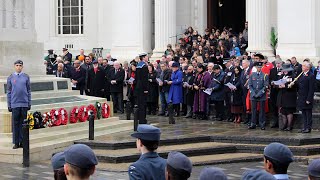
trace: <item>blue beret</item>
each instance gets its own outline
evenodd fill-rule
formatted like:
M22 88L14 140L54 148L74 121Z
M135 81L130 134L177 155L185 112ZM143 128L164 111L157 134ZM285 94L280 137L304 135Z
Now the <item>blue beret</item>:
M133 137L144 140L153 141L160 141L160 136L161 132L160 129L151 125L144 124L140 124L137 129L137 131L130 135Z
M18 64L23 65L23 61L21 60L16 60L14 63L14 65Z
M99 61L95 60L92 62L93 64L98 63L98 62Z
M179 171L179 170L183 170L190 173L191 175L192 169L192 164L189 158L183 154L179 152L173 151L168 154L167 163L169 165L173 168Z
M276 178L272 175L264 170L251 170L244 172L242 176L242 180L276 180Z
M82 144L76 144L71 146L64 151L66 164L67 163L83 169L87 169L98 164L98 161L96 156L90 147L86 145Z
M314 177L320 177L320 159L316 159L314 160L309 164L308 169L308 174Z
M199 180L226 180L228 179L224 172L221 170L217 168L211 167L206 167L201 171L200 175Z
M172 67L179 67L180 66L178 62L174 62L172 65Z
M65 161L65 157L64 152L58 152L60 153L56 153L53 157L52 155L51 161L51 165L52 163L53 170L56 170L61 168L64 167Z
M293 155L291 151L288 147L283 144L279 143L272 143L265 147L264 152L264 156L265 156L280 163L281 164L287 164L293 162L294 158L293 159Z

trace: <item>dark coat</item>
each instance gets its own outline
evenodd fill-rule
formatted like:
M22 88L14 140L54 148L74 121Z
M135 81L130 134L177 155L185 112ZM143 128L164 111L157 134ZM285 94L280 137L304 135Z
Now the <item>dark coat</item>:
M223 71L222 70L219 74L215 74L212 80L211 81L210 88L212 88L212 92L211 97L210 95L211 100L216 101L223 101L224 99L224 79L225 75Z
M109 72L107 76L107 80L110 85L110 92L123 92L123 85L125 74L124 70L121 68L119 68L115 73L115 69L113 67ZM116 82L116 84L111 84L111 80L112 81L115 80Z
M298 75L302 72L302 65L301 64L297 62L295 65L292 65L294 70L294 72L297 76Z
M151 72L153 73L148 73L148 95L147 102L157 102L159 93L158 92L158 82L156 81L157 75L156 71ZM150 81L151 79L151 83Z
M137 66L136 71L135 77L136 83L136 85L134 89L134 94L135 96L144 95L144 91L148 91L148 67L145 63L143 66Z
M250 76L248 84L250 92L250 100L259 101L265 101L266 99L266 90L269 84L269 79L268 75L265 74L261 72L260 72L259 76L257 72L255 72L250 75Z
M163 77L161 77L161 73L160 72L160 77L159 77L163 82L163 86L159 86L160 93L161 92L169 92L170 88L170 84L169 86L166 81L170 81L171 77L171 75L172 71L170 69L166 69L163 73Z
M275 87L276 86L270 84L273 82L271 81L276 81L282 78L283 77L280 70L279 73L276 67L270 70L269 80L269 84L271 85L270 98L271 101L275 104L277 103L279 88ZM295 102L294 104L296 104Z
M299 78L297 84L298 82L298 94L297 107L299 110L308 109L312 109L313 107L314 96L315 80L314 75L309 71L307 74L307 75L302 74ZM307 104L306 101L309 101L310 103L311 104Z
M80 69L77 69L73 67L71 70L70 75L70 79L73 80L77 81L78 83L76 84L76 88L77 90L84 89L85 87L86 71L86 70L80 67L78 68Z
M103 68L102 67L98 67L98 69L96 73L94 72L94 68L89 69L88 73L87 82L87 89L90 90L90 95L92 96L101 97L103 96L103 92L105 85L106 80L105 79L105 72Z
M225 75L224 80L224 84L226 84L230 82L231 82L231 77L234 73L234 67L232 66L230 67L225 69L224 73ZM231 89L226 86L224 88L225 93L230 93Z
M240 82L243 95L246 96L248 91L248 88L246 84L248 84L249 79L251 70L250 66L247 71L246 73L244 68L243 70L242 70L240 78Z
M190 87L187 87L183 88L184 99L183 100L184 104L190 105L191 106L193 105L194 95L194 91L192 87L193 83L194 85L195 75L196 74L191 73L193 74L185 74L183 80L183 82L185 82L192 86Z
M297 96L297 87L295 84L292 88L288 88L288 84L291 82L288 82L285 84L286 88L280 88L278 89L277 104L278 107L289 108L296 108ZM287 78L290 80L293 81L293 76L291 76ZM283 78L284 76L283 74L279 79Z
M172 84L171 84L170 88L167 102L172 102L174 104L178 104L183 102L182 82L183 77L183 73L179 70L172 72L171 77Z
M64 70L63 72L62 70L62 74L58 72L59 71L54 72L54 75L57 77L65 78L69 78L69 76L68 71Z
M241 87L240 78L241 75L240 74L237 78L234 73L233 73L230 79L230 83L234 85L237 89L235 91L231 91L231 105L236 106L242 106L243 104L242 95L242 91Z
M155 152L150 152L144 154L140 156L139 160L129 166L128 172L129 178L131 180L165 180L165 176L166 160L162 158Z
M110 92L110 82L108 82L108 76L109 72L112 68L110 65L106 65L108 66L103 67L105 71L106 75L105 91L106 92Z

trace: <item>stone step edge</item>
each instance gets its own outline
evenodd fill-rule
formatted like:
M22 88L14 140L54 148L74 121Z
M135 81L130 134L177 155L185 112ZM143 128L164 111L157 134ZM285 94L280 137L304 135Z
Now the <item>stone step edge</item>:
M42 150L51 149L53 146L55 149L60 147L58 146L64 143L69 142L73 143L74 145L74 141L78 139L85 139L89 137L87 135L83 135L81 136L76 136L78 137L72 136L66 140L67 139L58 142L58 143L54 140L49 141L48 140L47 145L43 146L43 143L39 143L31 145L30 149L30 153L36 153ZM101 131L100 132L95 134L95 138L106 135L110 134L119 133L117 132L127 131L133 129L130 127L123 127L119 128L116 128L111 130ZM10 146L10 148L7 147L2 149L0 145L0 155L5 155L3 154L12 155L22 155L22 149L12 150Z
M69 97L66 95L73 95L75 96L80 95L79 92L72 90L61 90L57 91L48 91L42 92L44 91L36 92L32 92L32 98L31 96L32 100L44 99L42 98L44 97L38 98L40 94L40 96L42 96L47 93L52 94L54 98L59 97ZM0 103L1 101L5 101L7 100L7 96L5 95L0 95Z
M204 147L200 148L182 149L176 148L178 149L167 151L161 151L157 153L163 158L167 158L168 153L172 151L178 151L188 156L193 156L210 155L223 154L232 153L236 153L236 149L235 146L230 145L226 146L220 145L222 146L212 147ZM140 155L141 154L131 154L115 156L109 155L96 154L97 158L102 162L117 163L132 162L135 160L139 159Z
M134 148L136 147L136 143L134 140L130 141L120 142L107 142L99 141L100 140L92 142L86 141L78 141L74 143L81 143L86 144L91 147L97 149L104 149L113 150L130 148ZM160 146L170 145L189 144L190 142L192 143L211 142L210 140L210 136L196 136L194 137L180 137L176 138L164 139L160 140Z
M82 129L77 129L72 131L55 133L49 134L45 134L45 136L41 136L33 137L30 138L30 145L38 143L43 142L47 139L52 140L52 138L55 138L55 140L63 139L67 137L70 138L68 137L78 136L83 134L88 136L88 128L80 128ZM99 132L112 129L117 128L131 127L133 130L133 123L129 122L123 123L116 122L112 122L112 124L105 126L96 127L95 130L95 134L99 133ZM7 147L9 145L11 145L11 138L8 138L6 143ZM0 144L1 146L1 142Z

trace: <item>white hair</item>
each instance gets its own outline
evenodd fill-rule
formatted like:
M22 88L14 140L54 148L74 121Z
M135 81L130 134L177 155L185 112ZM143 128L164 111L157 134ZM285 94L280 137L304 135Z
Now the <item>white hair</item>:
M302 63L304 64L302 65L309 67L307 68L311 68L311 63L306 61Z
M113 65L120 65L120 62L116 61L114 61Z

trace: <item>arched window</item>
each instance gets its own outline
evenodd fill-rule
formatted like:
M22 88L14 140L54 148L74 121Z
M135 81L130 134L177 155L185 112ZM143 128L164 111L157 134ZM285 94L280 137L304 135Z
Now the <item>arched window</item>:
M58 34L83 34L83 0L58 0Z

